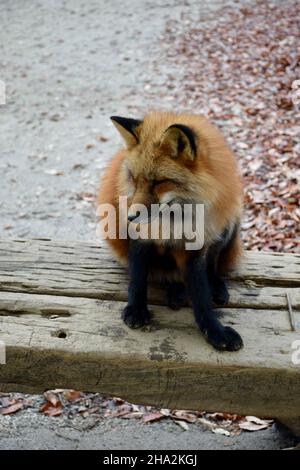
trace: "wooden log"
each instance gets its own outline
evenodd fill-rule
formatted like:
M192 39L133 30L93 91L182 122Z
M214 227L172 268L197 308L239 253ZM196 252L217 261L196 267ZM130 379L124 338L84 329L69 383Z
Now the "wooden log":
M116 264L107 250L94 244L53 242L45 240L19 241L0 240L0 339L7 344L7 364L0 366L0 391L12 391L41 392L48 388L72 388L122 396L134 402L154 404L159 406L230 412L298 420L300 405L300 366L292 363L292 344L300 338L300 256L263 253L248 253L240 269L229 274L231 299L229 306L222 309L224 323L235 327L244 338L245 348L236 353L219 353L207 344L196 328L191 309L187 307L176 313L163 306L164 290L161 286L151 286L150 300L153 319L150 326L141 330L130 330L121 322L120 313L125 304L128 279L125 270ZM286 291L289 291L298 331L292 332L286 301Z
M18 241L0 240L0 291L74 296L112 300L126 300L128 280L126 271L115 262L111 254L106 248L99 245L76 242L66 244L42 240ZM286 308L286 290L290 291L294 308L300 308L300 255L247 252L241 265L238 270L231 272L229 276L231 291L230 307L269 308ZM164 302L164 291L163 286L153 285L150 289L150 303L160 304Z
M300 407L300 369L291 363L290 343L297 338L297 334L289 332L288 318L279 310L267 311L245 309L241 311L231 310L224 319L225 323L235 326L245 338L245 348L239 353L218 353L211 348L197 331L191 310L185 309L179 312L171 312L165 307L152 306L153 320L151 325L141 331L128 329L120 320L120 312L125 304L121 302L103 301L91 299L8 293L0 293L0 302L2 313L0 320L1 337L8 347L7 358L8 364L0 369L1 390L11 390L12 386L24 391L40 392L48 388L75 388L123 396L135 402L145 402L164 406L197 409L217 409L241 413L274 416L285 414L292 417Z

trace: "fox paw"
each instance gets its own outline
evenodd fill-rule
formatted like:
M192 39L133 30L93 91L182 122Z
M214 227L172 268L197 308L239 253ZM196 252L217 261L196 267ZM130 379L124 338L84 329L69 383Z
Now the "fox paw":
M220 351L236 351L240 350L243 346L243 341L241 337L233 328L226 326L226 327L222 326L218 328L210 328L204 331L205 336L208 342L216 349Z
M146 306L127 305L123 311L122 314L122 318L125 324L129 327L135 329L135 328L139 328L145 325L148 325L150 321L150 314Z

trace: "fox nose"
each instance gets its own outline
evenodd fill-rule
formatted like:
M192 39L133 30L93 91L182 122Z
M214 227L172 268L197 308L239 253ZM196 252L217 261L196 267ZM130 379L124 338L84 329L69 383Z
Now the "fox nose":
M136 219L138 215L137 213L133 214L128 214L128 221L130 222Z

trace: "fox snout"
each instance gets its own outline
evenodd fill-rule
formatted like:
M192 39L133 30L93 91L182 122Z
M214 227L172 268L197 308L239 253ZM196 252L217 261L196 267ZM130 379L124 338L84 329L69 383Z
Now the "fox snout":
M128 221L131 222L133 221L138 217L139 213L137 210L135 213L128 213Z
M151 196L147 191L136 191L136 192L131 200L129 200L129 204L127 217L129 222L132 222L136 220L134 219L144 218L143 214L147 213L150 209L151 208L151 204L155 202Z

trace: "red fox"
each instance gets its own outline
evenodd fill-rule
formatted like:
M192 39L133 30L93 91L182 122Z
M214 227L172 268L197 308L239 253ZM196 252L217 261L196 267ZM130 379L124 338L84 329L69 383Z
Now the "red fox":
M182 240L156 238L138 239L116 235L107 239L117 258L129 268L130 280L128 292L128 304L121 315L124 321L130 328L137 328L149 323L150 315L147 306L147 282L150 275L158 276L167 283L167 304L174 309L180 309L190 298L198 326L209 343L218 350L237 351L243 346L242 338L234 329L223 325L212 310L213 304L224 305L229 301L228 291L221 275L236 263L242 253L242 248L239 231L242 208L242 185L235 157L219 131L203 116L165 112L151 112L141 120L114 116L110 118L125 141L126 148L118 153L109 164L102 182L98 199L99 204L112 204L117 214L117 228L125 224L125 230L140 217L135 204L142 204L148 208L154 204L170 205L176 202L180 206L202 204L204 208L204 245L196 250L188 250ZM120 196L127 197L128 211L120 217Z

